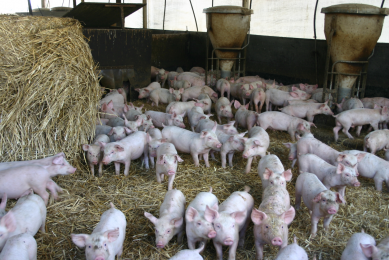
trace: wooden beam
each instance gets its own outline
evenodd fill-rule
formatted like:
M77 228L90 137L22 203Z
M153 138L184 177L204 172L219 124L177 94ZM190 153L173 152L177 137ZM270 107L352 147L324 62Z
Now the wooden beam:
M146 29L147 29L147 0L143 0L143 4L145 4L145 6L143 8L143 28Z
M45 0L41 0L41 8L45 8L46 6L46 1Z

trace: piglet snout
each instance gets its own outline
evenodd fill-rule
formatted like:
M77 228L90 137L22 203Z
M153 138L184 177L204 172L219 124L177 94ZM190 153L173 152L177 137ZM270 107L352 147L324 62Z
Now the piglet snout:
M229 246L230 246L234 243L233 239L229 238L228 238L224 240L224 245Z
M164 248L164 244L162 242L158 242L157 247L158 248Z
M355 187L359 187L360 186L360 182L357 182L353 184Z
M220 143L216 145L217 148L221 148L222 144L221 145Z
M93 260L105 260L105 258L100 256L98 257L97 257Z
M212 231L208 233L208 237L211 238L217 237L216 236L216 231Z
M241 156L246 159L248 158L248 156L244 154Z
M328 213L331 214L336 214L337 212L337 210L333 208L329 208L331 209L328 209Z
M281 246L282 244L282 239L279 237L274 238L271 242L272 242L272 245L277 246Z
M71 172L71 173L75 173L77 169L78 168L73 168Z
M168 173L168 175L174 175L175 173L175 171L171 170L169 170Z

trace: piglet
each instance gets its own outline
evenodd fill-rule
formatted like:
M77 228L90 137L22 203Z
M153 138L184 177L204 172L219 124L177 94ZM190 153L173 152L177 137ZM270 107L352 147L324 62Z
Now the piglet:
M226 79L219 79L216 83L216 88L220 93L222 98L223 96L224 98L224 93L228 94L227 95L228 101L230 98L230 82Z
M227 98L223 97L222 97L220 98L219 98L215 105L215 108L219 124L221 124L221 117L223 117L227 118L228 122L234 117L232 112L231 107L234 102L235 101L231 101L231 103Z
M389 255L389 237L387 237L379 243L378 246L374 246L373 244L360 244L360 245L365 256L369 258L370 258L371 256L372 260L387 260Z
M350 186L359 187L360 183L357 178L358 175L356 167L350 167L340 163L336 166L331 165L322 159L317 156L313 154L306 154L300 155L298 157L299 170L305 172L309 172L315 174L318 178L325 186L328 190L332 187L336 187L343 198L345 195L345 190L346 186Z
M147 137L148 149L149 157L151 161L152 168L154 168L154 158L157 157L157 149L161 144L165 142L166 141L162 138L162 134L160 130L156 128L150 128L147 132Z
M261 158L265 156L270 143L269 135L267 133L263 128L259 127L253 127L249 132L249 137L245 142L245 148L243 152L243 158L248 159L246 166L245 173L247 174L249 173L251 169L251 165L253 158L253 157L258 155L262 157Z
M116 175L120 175L120 163L123 163L125 166L124 173L126 177L129 172L131 161L139 158L144 154L144 161L147 169L149 168L148 159L147 135L144 131L139 131L117 142L105 143L100 142L100 144L104 149L104 156L102 161L104 165L114 162Z
M275 185L267 187L263 192L262 201L258 209L254 208L251 214L251 218L254 224L254 233L256 252L256 260L263 260L263 245L268 244L282 248L286 247L288 243L288 226L293 220L295 216L295 209L290 204L289 192L281 186Z
M162 88L159 89L156 89L151 92L149 98L152 102L152 106L158 106L159 103L169 104L174 101L179 101L181 98L181 94L183 94L185 89L175 90L172 88L169 89L169 90Z
M236 128L234 127L235 121L232 121L227 124L221 125L217 125L217 128L216 133L222 132L226 134L231 135L239 134ZM213 128L213 127L216 122L212 120L208 119L201 119L197 125L195 129L196 132L201 132L202 130L209 129Z
M191 83L189 81L185 80L177 80L177 77L176 77L172 80L170 80L170 83L171 87L177 90L183 88L181 89L186 89L191 87Z
M344 111L353 109L358 108L364 108L363 104L361 100L357 98L347 98L349 99L343 98L340 104L336 104L338 112L339 113Z
M115 209L114 205L111 202L111 208L103 213L100 219L100 221L94 229L91 235L85 234L71 234L71 239L75 245L81 248L85 248L85 252L86 260L114 260L116 255L120 258L123 251L123 243L125 238L126 228L126 218L122 211Z
M190 82L192 86L203 86L205 85L205 81L200 76L193 73L188 72L184 72L177 76L177 80L186 80Z
M377 191L382 191L382 182L384 181L389 188L389 162L375 155L369 153L363 152L356 150L350 150L348 151L344 151L345 154L358 156L356 155L361 154L365 155L361 161L357 165L358 172L362 177L369 178L373 178L375 185Z
M82 147L85 152L87 152L87 160L89 164L92 175L94 176L94 167L95 165L99 165L99 170L98 168L99 176L100 178L102 175L102 161L103 153L101 150L101 146L99 142L109 143L110 142L110 138L106 135L97 135L95 139L93 143L94 144L87 145L89 144L83 144Z
M237 151L241 152L244 150L245 146L245 141L248 139L243 137L247 132L246 132L239 134L233 135L229 135L221 131L217 131L217 135L218 139L222 144L222 148L215 150L211 150L214 151L220 151L222 168L226 168L226 158L228 154L229 163L229 167L233 167L232 161L235 151ZM213 152L212 155L213 157Z
M270 185L280 185L286 188L286 181L291 181L292 177L292 173L289 168L286 172L279 158L275 155L270 154L261 158L261 159L258 165L258 174L261 179L262 183L262 188L264 191L266 187Z
M310 127L315 126L312 122L308 122L302 119L291 116L281 112L270 111L262 113L258 116L258 124L265 130L269 128L276 130L286 131L290 134L292 141L295 141L297 135L300 135L304 133L310 133Z
M229 259L235 259L237 246L243 247L247 228L250 222L250 218L254 203L253 197L248 193L250 188L246 186L244 191L237 191L231 194L223 203L219 205L219 209L213 222L213 224L217 235L213 239L213 243L215 247L217 255L217 259L223 260L223 253L222 246L229 246Z
M5 260L37 260L37 245L36 241L32 235L28 233L28 228L25 233L13 236L8 239L0 255L0 259Z
M211 113L212 103L212 101L208 94L203 93L199 95L198 99L195 99L196 102L203 104L202 108L205 113L206 111L209 115Z
M248 104L244 106L239 103L239 101L235 100L234 105L235 108L238 109L235 115L236 126L240 126L239 125L250 130L257 123L258 117L258 113L248 110L249 104Z
M208 156L211 149L221 148L221 144L218 140L216 134L216 129L217 125L216 122L212 129L207 129L200 132L202 133L196 133L174 126L169 126L165 127L162 131L162 136L169 142L175 145L176 149L182 152L191 154L195 165L197 167L199 166L199 162L198 155L203 154L204 160L207 168L209 167Z
M255 89L253 89L252 93L251 91L250 101L252 108L252 110L254 106L257 113L261 113L263 105L264 105L266 99L266 95L263 89L264 88L258 87ZM258 108L258 103L260 103L260 105Z
M143 122L141 118L139 118L135 121L128 121L124 113L123 115L122 115L124 119L123 119L119 117L109 119L108 123L106 125L113 127L121 126L123 127L127 127L131 132L135 132L139 130L138 129L142 124Z
M298 245L296 236L294 236L294 243L287 246L281 249L274 260L308 260L308 256L306 252L303 248Z
M116 90L114 91L112 91L109 93L103 98L99 101L101 106L104 103L108 104L108 103L112 102L114 106L115 105L119 105L120 106L124 104L124 99L123 95Z
M203 108L204 104L198 103L195 101L189 101L187 102L173 102L169 104L166 108L166 113L171 114L175 113L178 114L183 115L181 114L187 115L191 109L195 106L199 106Z
M217 93L207 86L192 86L191 88L185 89L184 93L182 95L182 101L184 102L188 100L189 99L197 99L202 93L204 94L208 94L208 96L213 100L211 101L216 102L218 98L218 97Z
M153 90L161 88L161 87L160 83L156 82L152 82L145 88L136 88L135 91L139 92L138 100L139 99L148 98L150 94Z
M147 132L150 128L154 128L154 127L151 116L143 114L137 116L135 116L135 120L140 120L141 117L142 121L142 125L139 127L139 131L142 131Z
M271 105L279 106L283 106L284 105L286 101L293 100L306 100L310 98L312 94L309 94L294 87L292 87L293 92L280 91L282 90L274 89L270 89L265 92L266 96L266 111L271 111Z
M196 242L203 242L204 244L210 239L214 238L217 235L212 224L212 223L218 214L218 200L216 196L212 192L212 187L209 192L202 192L198 193L192 202L188 206L185 213L186 231L188 246L192 250L196 248Z
M314 116L319 114L330 115L334 115L330 108L327 104L328 100L326 102L322 103L310 103L300 104L290 105L283 108L280 111L286 114L300 118L307 118L308 122L313 122L314 118Z
M346 203L342 195L337 192L334 192L326 188L316 175L312 173L304 172L298 176L295 187L296 187L296 194L295 192L296 200L296 204L295 206L296 210L300 210L301 198L302 196L304 203L311 213L311 221L312 225L311 230L311 237L315 237L317 232L317 224L320 219L324 218L323 226L326 231L329 229L329 225L332 219L337 212L340 204L344 204Z
M171 190L173 187L173 183L177 169L177 163L179 162L183 162L183 161L177 153L177 152L173 144L169 143L162 143L157 149L157 153L156 158L157 156L156 169L156 175L158 183L161 183L164 179L165 175L169 177L168 184L168 190Z
M192 67L190 70L190 72L197 72L201 74L204 74L205 73L205 69L201 67Z
M5 215L1 218L0 223L0 234L2 234L0 237L0 252L6 244L7 239L20 234L27 233L34 236L40 229L42 233L45 233L46 207L44 202L41 197L35 194L30 194L19 199L13 208Z
M184 220L185 204L186 202L185 197L181 191L176 189L172 189L167 192L164 199L159 211L159 218L154 217L153 215L147 212L144 212L144 216L150 220L155 226L155 230L156 244L157 248L164 248L175 235L177 235L177 243L183 243L184 227Z
M373 155L377 151L381 150L388 147L389 145L389 131L388 129L384 129L382 130L376 130L372 132L365 136L364 141L364 151L366 152L368 147Z
M288 160L292 161L291 169L292 168L294 168L294 166L297 160L297 143L283 143L283 145L287 147L288 148L289 148Z
M181 259L190 260L203 260L203 258L200 254L204 249L204 243L202 243L198 249L187 249L179 251L178 253L168 260L183 260Z
M200 107L194 106L190 111L188 115L189 122L191 126L193 132L195 132L194 129L197 125L200 119L210 119L208 118L214 115L212 114L205 115L203 109Z
M162 127L162 123L163 124L167 126L173 126L173 125L178 127L185 128L185 124L183 122L183 118L185 115L185 113L179 114L177 114L174 112L171 114L155 111L146 111L145 114L146 115L151 117L153 125L156 127Z
M103 126L96 126L95 132L95 136L102 135L102 134L107 135L109 136L111 141L120 140L126 137L126 133L128 133L129 134L133 132L129 129L121 126L113 127L105 125L101 125Z
M375 239L371 236L365 233L363 229L362 229L361 233L354 233L350 238L347 243L346 247L343 252L341 258L341 260L366 260L370 259L368 257L363 250L366 247L363 245L375 246L376 244Z

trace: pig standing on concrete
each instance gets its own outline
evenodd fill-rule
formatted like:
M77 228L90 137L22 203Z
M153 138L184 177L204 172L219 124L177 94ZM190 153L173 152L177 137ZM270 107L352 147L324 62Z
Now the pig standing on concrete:
M270 185L263 191L262 202L258 209L253 209L251 216L251 218L254 224L254 232L256 252L256 260L263 260L263 245L268 244L282 248L286 247L288 243L288 225L293 221L295 214L295 210L290 204L289 192L281 186L275 185Z
M95 165L99 165L98 173L99 171L99 177L103 176L102 175L102 162L103 152L101 151L101 147L99 142L109 143L110 141L109 137L106 135L97 135L93 143L89 145L87 144L82 145L83 150L88 153L87 154L87 160L89 164L92 175L94 176L94 167Z
M313 122L314 118L314 116L319 114L330 115L334 115L329 106L327 105L328 101L327 101L323 103L310 103L302 104L290 105L283 108L280 111L289 115L294 116L300 118L307 118L308 122Z
M248 159L246 167L245 172L247 175L249 173L251 169L251 165L253 158L253 157L258 155L262 157L264 157L269 146L270 141L269 136L265 130L263 128L259 127L253 127L249 132L249 137L245 142L245 148L243 152L243 158Z
M170 104L171 102L178 101L181 99L181 94L183 94L185 89L175 90L172 88L169 89L169 90L162 88L159 89L153 90L150 94L149 98L152 102L152 106L158 106L159 102L166 104Z
M242 134L231 135L225 134L225 133L221 131L217 131L217 135L218 139L222 144L221 148L216 150L212 150L211 152L216 151L220 151L222 168L226 168L226 157L228 154L229 163L229 167L233 167L232 161L235 151L238 151L243 152L247 138L243 138L243 136L248 132L240 133ZM212 152L211 154L214 159L214 156Z
M183 128L185 128L185 124L183 122L183 118L185 115L185 113L179 114L177 114L174 112L171 114L155 111L146 111L145 114L146 115L151 117L153 125L156 127L163 127L162 124L166 126L175 126Z
M363 125L369 124L375 129L373 130L378 130L379 123L384 122L389 120L389 111L388 107L384 106L383 108L371 109L362 108L349 110L342 112L334 117L336 118L336 125L333 129L335 142L337 141L338 137L338 133L343 127L343 133L347 135L349 139L353 139L352 135L347 131L353 126L357 126L357 130L356 133L359 137Z
M279 106L283 106L284 105L286 101L293 100L306 100L310 98L312 94L309 94L294 87L292 87L293 92L280 91L282 90L274 89L270 89L265 92L266 96L266 111L271 111L271 105Z
M103 213L98 224L93 231L91 235L85 234L71 234L72 241L77 246L81 248L85 248L85 252L86 260L101 260L105 259L114 260L116 255L117 255L119 259L123 251L123 243L125 238L126 228L126 219L124 214L120 210L116 209L111 202L111 208Z
M337 212L340 204L344 204L346 203L342 196L338 192L334 192L326 188L320 180L312 173L304 172L299 175L296 182L296 204L295 206L296 210L300 210L301 198L302 196L304 203L307 207L311 213L311 221L312 225L311 230L311 237L315 237L317 232L317 223L319 222L320 218L324 218L323 226L326 231L329 229L329 225L333 217Z
M286 188L286 181L291 181L292 177L292 173L289 168L286 172L279 158L275 155L270 154L261 158L261 159L258 165L258 174L261 179L262 183L262 189L265 190L267 186L272 185L280 185Z
M275 259L276 260L308 260L308 256L306 252L303 248L298 245L296 236L294 236L294 243L287 246L281 249L278 253Z
M365 233L363 229L361 233L354 233L350 238L347 243L346 247L343 252L341 258L341 260L369 260L368 256L365 255L363 250L361 250L365 247L362 245L368 245L375 246L376 244L375 239L371 236Z
M364 141L364 151L366 152L368 147L369 148L371 153L375 155L375 152L383 149L389 147L389 131L388 129L384 129L382 130L378 130L371 132L367 135L365 136Z
M359 108L364 108L363 104L360 99L356 98L351 98L345 99L347 98L343 98L340 104L336 104L338 113L348 110Z
M148 98L151 92L156 89L161 88L161 87L160 83L156 82L151 82L147 87L143 88L136 88L135 91L139 92L139 94L138 99L147 98Z
M258 119L258 115L256 112L248 110L249 104L248 104L244 106L239 103L240 102L235 100L234 105L235 108L238 109L235 115L236 126L240 126L239 125L249 130L256 124Z
M177 162L183 162L183 161L177 153L177 152L173 144L169 143L162 143L157 149L157 153L156 158L157 156L156 169L156 175L158 183L161 183L164 179L165 175L169 177L168 182L168 190L171 190L173 188L173 184L175 176L177 169Z
M384 181L389 188L389 162L384 160L377 156L369 153L365 153L357 150L350 150L348 151L344 151L344 153L357 156L359 154L363 154L365 155L361 161L357 165L358 172L362 177L374 179L375 186L377 191L382 191L382 182Z
M357 164L365 157L365 153L361 152L359 154L353 155L338 151L329 146L317 139L310 133L306 133L299 139L296 145L297 150L295 155L297 158L297 152L299 155L310 154L314 154L316 155L331 165L338 166L339 162L348 167L356 168Z
M200 133L196 133L174 126L169 126L165 127L162 131L163 138L167 139L167 141L172 143L178 151L191 154L195 165L197 167L199 166L199 162L198 155L203 154L204 160L207 168L209 167L208 156L211 149L221 148L221 144L218 140L216 134L216 130L217 124L215 124L213 128L204 130Z
M213 224L217 235L213 239L213 243L215 247L217 255L217 259L223 260L223 253L222 246L229 246L229 259L235 259L237 246L243 247L247 228L250 222L250 218L254 203L253 197L249 194L250 188L246 186L244 191L237 191L231 194L219 207L218 213L213 221Z
M144 154L144 161L147 169L149 169L148 149L147 140L147 135L144 131L139 131L117 142L105 143L99 142L104 148L104 156L102 162L106 165L110 163L110 162L114 162L116 175L120 175L120 163L123 163L125 166L124 173L126 177L129 172L131 161L139 158Z
M216 236L216 233L212 224L214 220L218 214L218 200L216 196L212 194L212 187L209 192L200 192L188 206L185 213L186 231L188 246L192 250L196 248L196 242L203 242L205 247L205 243Z
M297 160L297 143L283 143L283 145L290 149L288 156L288 159L293 162L292 163L291 168L293 168Z
M27 232L21 234L10 237L7 241L0 255L0 259L5 260L13 260L11 259L18 260L37 260L37 245L36 241L33 236Z
M258 120L257 123L265 130L269 128L274 130L287 131L290 135L293 142L295 141L297 135L300 135L304 133L310 133L310 127L315 126L312 122L308 122L302 119L291 116L281 112L270 111L262 113L258 116Z
M346 186L350 186L359 187L360 183L357 178L358 175L356 166L352 167L346 166L344 164L340 163L336 166L331 165L319 157L313 154L306 154L300 155L298 157L299 170L303 172L309 172L315 174L318 178L325 186L328 190L332 187L338 188L338 192L340 193L342 197L345 197L345 190Z
M27 233L34 236L40 229L42 233L45 233L46 207L44 202L41 197L35 194L30 194L19 199L13 208L5 215L1 218L0 223L0 234L2 234L0 237L0 252L6 243L7 239L20 234Z
M195 132L194 129L197 125L200 119L209 119L209 117L213 116L213 114L205 115L203 109L200 107L194 106L190 111L188 115L188 118L193 132Z
M365 256L369 258L370 258L371 256L372 260L387 260L389 255L389 237L387 237L379 243L378 246L372 245L374 244L361 244L361 247L363 252Z
M212 101L216 103L218 98L218 97L217 93L207 86L192 86L191 88L185 89L185 90L182 95L182 101L185 102L189 99L196 99L202 94L208 94L208 95L212 100Z
M221 125L217 125L217 128L216 133L222 132L229 135L234 135L239 134L236 128L234 127L235 121L232 121L227 124ZM208 119L201 119L196 127L195 131L199 133L200 133L202 130L214 128L213 127L216 122L212 120Z
M179 251L178 253L168 260L183 260L181 259L190 260L203 260L203 258L200 254L204 249L205 244L203 242L200 247L197 249L192 249L194 250L188 249Z
M230 82L226 79L219 79L216 84L216 86L217 90L221 93L221 97L224 97L224 93L226 92L228 100L230 100L230 87L231 89Z
M181 191L176 189L171 189L173 190L168 190L159 211L159 219L155 217L151 214L147 212L144 212L144 216L150 220L154 224L155 228L156 244L157 248L164 248L175 235L177 235L177 243L183 243L184 227L184 222L185 204L186 202L185 197Z
M229 123L232 118L233 118L233 114L231 108L231 107L234 102L235 101L231 101L231 103L227 98L223 97L222 97L218 99L215 105L215 108L219 124L221 124L221 117L226 117Z

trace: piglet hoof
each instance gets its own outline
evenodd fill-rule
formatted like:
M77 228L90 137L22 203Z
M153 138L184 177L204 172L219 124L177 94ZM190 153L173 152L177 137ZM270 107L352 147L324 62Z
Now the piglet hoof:
M314 239L316 236L316 234L312 234L311 232L310 239Z

